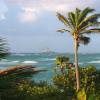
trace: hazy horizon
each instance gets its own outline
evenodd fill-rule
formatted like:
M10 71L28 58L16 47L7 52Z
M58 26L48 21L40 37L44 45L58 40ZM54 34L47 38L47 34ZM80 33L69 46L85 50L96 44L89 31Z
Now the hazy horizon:
M67 53L65 52L73 53L73 38L68 34L67 33L61 34L55 31L57 30L64 27L64 25L60 22L56 16L56 12L61 12L62 14L66 14L67 12L75 10L75 8L78 8L83 9L88 6L95 9L96 11L100 13L99 4L100 6L100 1L96 0L57 0L59 1L55 0L0 0L0 36L7 39L8 45L9 49L10 47L10 52L18 52L16 53L24 52L31 53L40 52L49 48L51 51L58 52L62 52ZM99 47L100 41L100 36L98 35L91 35L91 41L89 45L85 46L81 45L79 49L79 52L82 53L99 53L100 51L100 45Z
M46 52L10 52L12 54L28 54L29 53L29 54L42 53L48 53L46 54L52 53L56 53L61 54L59 53L64 54L73 54L74 56L74 52L60 52L52 51L48 52L44 51ZM79 52L79 54L100 54L100 52Z

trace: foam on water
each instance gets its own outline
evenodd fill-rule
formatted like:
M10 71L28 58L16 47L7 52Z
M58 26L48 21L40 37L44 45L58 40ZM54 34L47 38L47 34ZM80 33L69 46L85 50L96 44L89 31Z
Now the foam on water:
M100 57L96 57L96 60L100 60Z
M57 59L55 58L44 58L40 59L40 61L55 61Z
M21 63L28 64L35 64L39 62L35 61L24 61Z
M77 64L82 65L85 63L80 62Z
M25 54L11 54L14 56L25 56Z
M9 61L7 59L3 59L0 61Z
M96 61L91 61L87 63L92 63L97 64L95 63L100 63L100 60Z
M57 59L55 58L53 58L51 59L48 60L54 61Z
M16 64L20 62L18 61L0 61L0 65L5 65Z

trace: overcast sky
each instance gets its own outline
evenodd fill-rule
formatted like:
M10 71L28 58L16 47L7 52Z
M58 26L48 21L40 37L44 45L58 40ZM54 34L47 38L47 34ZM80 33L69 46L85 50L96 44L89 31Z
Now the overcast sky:
M0 35L8 40L9 46L11 50L11 52L40 52L49 48L50 49L53 51L60 52L73 52L73 41L72 37L68 34L67 33L63 34L57 33L56 30L64 27L62 23L59 21L58 20L56 16L56 12L62 12L60 13L65 14L69 11L73 11L76 7L82 9L83 9L88 6L95 9L98 12L100 12L100 0L0 0ZM81 46L79 52L92 52L100 52L100 35L91 35L91 43L87 46Z

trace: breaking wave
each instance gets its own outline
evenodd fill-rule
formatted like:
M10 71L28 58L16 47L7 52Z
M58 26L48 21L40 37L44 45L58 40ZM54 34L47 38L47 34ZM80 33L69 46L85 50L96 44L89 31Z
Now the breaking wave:
M37 64L39 62L35 61L24 61L21 63L26 64Z
M20 62L18 61L12 61L2 60L1 62L0 60L0 65L5 65L16 64Z
M95 63L100 63L100 60L96 61L91 61L87 63L92 63L97 64Z
M40 61L55 61L57 59L55 58L42 58L44 59L40 59Z

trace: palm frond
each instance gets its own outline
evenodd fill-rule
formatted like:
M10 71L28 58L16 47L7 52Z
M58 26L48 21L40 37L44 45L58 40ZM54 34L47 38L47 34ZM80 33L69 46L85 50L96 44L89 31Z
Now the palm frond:
M59 29L61 30L57 30L57 32L62 32L60 33L69 32L71 31L64 29Z
M0 73L0 77L3 76L1 77L10 75L14 75L18 76L16 77L15 78L19 77L18 78L20 77L20 79L22 75L24 77L25 75L25 78L27 74L27 76L32 75L39 72L44 71L48 71L46 70L38 69L30 65L29 66L25 65L27 66L20 66L10 67L7 69L1 70Z
M70 22L72 27L75 28L76 26L75 18L75 14L73 12L69 12L68 15L68 19Z
M93 23L89 23L85 25L81 28L79 29L79 33L80 33L85 30L87 30L91 27L98 27L100 24L100 22L95 22Z
M84 9L79 16L79 20L78 20L80 24L84 19L85 19L87 15L95 11L95 10L88 7Z
M9 54L9 50L7 46L6 40L1 37L0 38L0 60Z
M57 13L57 16L59 20L63 23L65 24L63 25L70 26L70 24L67 18L62 15L63 14Z
M85 30L80 33L82 34L87 34L96 33L100 33L100 28L92 28L94 29Z
M78 25L79 21L79 17L81 10L77 8L76 7L75 13L75 17L76 27Z
M85 36L81 36L80 38L79 36L79 43L82 44L86 45L90 42L90 38Z
M87 25L87 24L96 23L98 22L98 18L100 18L100 14L94 14L90 16L85 18L78 26L79 30L80 29Z

